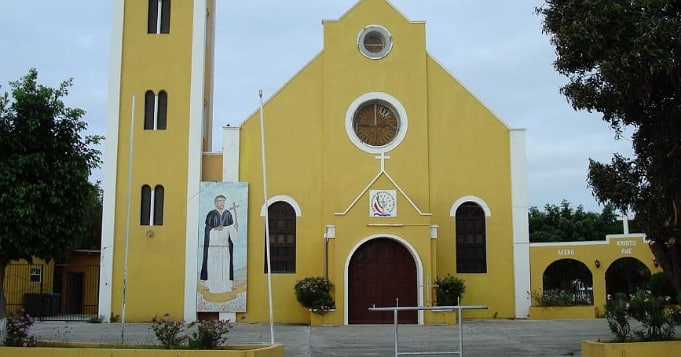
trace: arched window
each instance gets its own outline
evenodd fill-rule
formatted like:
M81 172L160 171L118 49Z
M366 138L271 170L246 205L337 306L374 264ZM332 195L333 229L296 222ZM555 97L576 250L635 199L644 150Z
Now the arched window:
M161 90L158 95L157 110L156 129L161 130L165 130L167 125L167 112L168 96L166 90Z
M486 236L485 217L483 209L477 204L473 202L465 202L458 207L456 211L456 261L457 273L487 273L486 252Z
M163 225L163 217L164 195L164 187L160 185L157 185L154 190L154 194L153 217L153 225Z
M168 95L165 90L161 90L157 96L152 90L147 90L145 93L144 127L145 130L165 130L167 127L167 115Z
M141 189L141 197L140 220L140 225L150 225L151 201L151 189L149 185L143 185Z
M278 201L271 204L268 209L269 233L271 273L295 273L296 265L296 216L295 211L291 205L282 201ZM264 271L267 272L267 260L265 255L265 264Z
M141 189L140 221L140 225L163 225L164 186L156 185L153 191L149 185L143 185Z
M170 27L170 16L171 0L149 0L148 13L148 34L168 34Z

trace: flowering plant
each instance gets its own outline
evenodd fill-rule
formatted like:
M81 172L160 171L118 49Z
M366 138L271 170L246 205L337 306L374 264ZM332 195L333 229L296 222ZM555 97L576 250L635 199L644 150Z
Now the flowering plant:
M156 315L152 319L152 324L151 328L157 338L164 348L171 349L178 349L185 346L190 349L213 349L220 345L225 343L227 339L226 335L233 326L229 320L205 321L192 322L188 324L183 320L170 320L168 312L159 319ZM190 329L196 326L196 330L190 335L185 332Z
M645 341L656 341L671 340L675 334L675 327L681 324L681 313L678 307L674 306L670 297L655 296L649 291L639 289L636 293L629 296L621 293L617 294L613 297L608 294L605 309L605 313L608 324L617 342L623 342L635 338ZM638 321L641 327L632 331L630 319Z
M335 309L335 303L330 293L330 291L333 285L327 278L321 277L307 277L298 281L297 281L294 287L297 300L302 306L308 308L315 313L323 314L330 310Z
M169 318L170 314L166 313L159 319L157 315L152 318L152 324L151 328L157 338L164 348L169 349L179 349L187 338L187 337L184 333L186 329L186 322L183 320L176 321Z
M32 347L36 346L37 342L34 336L30 335L30 328L35 321L35 318L26 313L22 309L9 316L7 316L6 325L7 334L4 343L6 346L23 347Z

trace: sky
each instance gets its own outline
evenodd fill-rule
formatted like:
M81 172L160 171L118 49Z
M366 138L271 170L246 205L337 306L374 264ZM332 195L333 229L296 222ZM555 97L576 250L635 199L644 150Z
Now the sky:
M392 4L411 21L426 21L427 51L510 128L526 128L528 203L539 208L566 200L574 207L581 205L588 211L601 211L586 182L589 158L608 163L615 152L632 155L630 132L618 141L599 113L576 112L558 90L567 81L554 70L555 53L548 36L542 33L540 16L533 11L542 4L542 0L391 0ZM213 151L221 151L221 126L238 125L259 107L258 91L262 89L266 100L322 50L322 19L337 19L355 4L354 0L217 0ZM0 0L0 93L9 90L9 82L23 77L31 67L38 70L40 83L55 87L63 80L74 78L74 84L65 100L67 105L84 109L89 134L105 135L111 32L112 0ZM105 180L101 170L95 170L91 180Z

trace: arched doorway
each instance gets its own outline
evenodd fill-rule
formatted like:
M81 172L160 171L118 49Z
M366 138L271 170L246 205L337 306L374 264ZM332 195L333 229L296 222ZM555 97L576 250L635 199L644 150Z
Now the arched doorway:
M638 288L643 289L647 289L650 280L651 272L647 266L638 259L629 257L620 258L613 262L608 268L605 275L606 283L606 293L613 295L617 293L634 294Z
M372 312L367 309L373 306L395 306L398 300L400 306L418 306L416 264L410 252L401 244L395 240L387 238L377 238L364 243L356 250L351 259L348 268L348 324L372 324L393 323L393 312ZM403 311L398 314L400 323L418 323L418 316L417 311Z
M593 277L591 272L587 266L582 262L574 259L560 259L550 264L543 273L542 292L541 296L535 296L535 303L544 306L593 305Z

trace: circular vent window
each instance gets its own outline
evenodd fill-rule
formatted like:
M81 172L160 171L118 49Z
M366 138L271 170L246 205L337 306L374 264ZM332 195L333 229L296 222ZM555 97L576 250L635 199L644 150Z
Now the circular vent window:
M377 25L370 25L362 29L359 34L357 43L360 53L361 53L368 58L373 59L380 59L386 56L392 48L392 38L388 30L381 26Z

